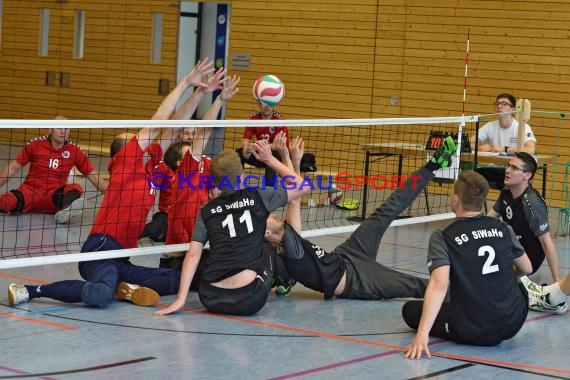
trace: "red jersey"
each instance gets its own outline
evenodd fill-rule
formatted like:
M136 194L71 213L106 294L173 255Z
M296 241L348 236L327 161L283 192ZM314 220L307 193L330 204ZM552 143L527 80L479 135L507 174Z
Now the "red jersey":
M184 157L176 173L172 186L173 190L172 203L168 213L168 226L166 244L189 243L197 216L201 208L209 199L210 181L214 181L210 176L211 159L206 156L202 156L198 162L188 151Z
M145 166L143 162L143 151L140 147L137 138L133 137L111 160L108 166L110 176L109 183L99 210L96 215L90 234L96 233L109 235L125 248L136 248L138 244L138 238L146 223L149 212L154 205L155 191L150 185L148 168L156 166L160 161L160 157L156 157L149 152L151 163Z
M275 137L279 132L283 131L285 136L288 136L288 131L287 127L246 127L244 134L244 138L251 140L254 135L257 140L266 140L270 143L272 143ZM273 110L273 115L271 116L271 120L282 120L285 118L278 112ZM261 112L257 112L249 116L249 120L262 120Z
M17 163L23 166L30 164L29 171L22 185L33 191L44 194L50 193L63 186L66 185L70 171L75 166L85 176L89 175L94 169L86 154L76 144L69 140L60 148L53 147L49 136L37 137L28 142L19 153L16 158Z
M163 188L161 187L159 195L158 210L164 212L168 212L172 202L173 190L173 184L175 177L176 173L172 171L168 165L163 161L162 161L155 167L154 171L162 173L170 178L169 184Z
M164 161L160 161L158 164L153 166L154 160L149 160L147 163L147 172L159 172L163 175L168 176L169 180L168 186L160 187L158 207L159 211L168 212L169 206L170 206L173 189L172 185L174 180L175 173L170 168ZM149 146L148 150L149 156L160 159L163 155L162 147L158 143L154 143ZM157 176L152 179L155 181L155 185L161 185L157 182L163 177Z

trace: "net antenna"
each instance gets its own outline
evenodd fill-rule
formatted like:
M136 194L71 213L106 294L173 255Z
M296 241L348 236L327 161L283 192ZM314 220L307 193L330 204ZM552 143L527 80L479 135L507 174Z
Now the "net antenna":
M531 108L531 104L530 100L526 99L518 99L516 106L516 118L519 126L517 139L517 151L519 152L523 151L526 125L530 121Z
M455 158L457 162L459 162L462 149L462 145L463 131L465 127L465 109L467 89L468 67L469 54L470 44L470 30L468 27L467 34L467 38L465 56L464 80L463 91L462 107L461 114L461 122L459 127L458 136L456 157ZM457 178L459 167L455 172L455 178Z

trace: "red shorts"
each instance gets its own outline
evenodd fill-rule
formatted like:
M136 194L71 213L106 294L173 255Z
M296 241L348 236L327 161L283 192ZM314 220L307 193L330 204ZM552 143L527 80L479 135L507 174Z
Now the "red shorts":
M22 194L24 203L23 208L18 212L23 213L37 212L40 213L55 213L59 211L59 209L53 201L53 196L55 192L62 189L60 188L46 192L39 189L32 188L28 186L23 185L15 190ZM18 199L12 191L0 195L0 210L9 213L17 210L18 204ZM74 183L63 186L63 193L66 193L73 190L77 191L81 194L83 194L83 188L78 184Z

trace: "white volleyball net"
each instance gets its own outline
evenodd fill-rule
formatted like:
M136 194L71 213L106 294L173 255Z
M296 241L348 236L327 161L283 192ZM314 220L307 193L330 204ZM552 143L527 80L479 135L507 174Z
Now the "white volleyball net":
M30 169L37 157L23 149L32 139L48 135L51 128L70 128L70 139L86 153L94 168L101 176L108 179L109 148L114 136L127 132L135 132L146 127L175 128L179 127L214 128L203 153L214 158L222 149L235 150L242 147L245 127L288 127L290 136L301 136L305 142L305 153L309 154L302 174L312 191L302 199L302 218L305 237L354 231L359 223L386 199L394 189L423 164L445 136L452 135L460 144L452 168L444 172L438 172L437 177L394 224L398 225L450 218L448 199L453 181L460 167L467 168L472 160L468 141L475 133L479 118L473 117L288 120L273 121L251 120L202 121L132 121L0 120L0 170L11 175L0 188L4 201L0 205L0 268L151 254L160 254L183 251L188 247L186 243L168 244L145 237L138 241L138 248L113 251L79 254L83 243L91 232L93 223L104 196L94 185L91 176L86 176L76 167L66 175L65 185L78 184L83 191L81 209L65 223L57 223L53 208L46 211L37 208L31 211L18 203L19 209L7 209L14 206L14 196L25 182L30 183L38 173ZM244 169L254 181L266 175L265 168L252 166L246 163ZM62 207L62 191L46 200L46 193L37 197ZM42 192L41 181L61 181L45 175L51 167L41 172L39 186ZM23 155L29 159L12 174L8 168L15 162L21 163ZM147 222L151 222L158 210L158 191L155 205L148 215ZM26 201L34 203L35 199L22 190L15 200L21 203L22 192ZM50 154L38 149L37 156Z

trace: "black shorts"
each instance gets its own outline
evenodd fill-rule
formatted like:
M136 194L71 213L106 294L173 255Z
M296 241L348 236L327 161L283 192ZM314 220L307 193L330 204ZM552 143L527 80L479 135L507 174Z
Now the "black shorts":
M216 287L205 281L201 282L199 288L199 296L202 303L208 311L215 313L246 316L252 315L258 312L266 303L271 290L273 273L272 268L272 258L266 253L264 253L264 259L255 279L249 284L243 287L234 289L227 289Z
M255 314L266 304L271 288L271 276L263 279L259 274L251 283L243 287L234 289L228 289L216 287L202 281L199 290L199 296L202 303L207 310L214 313L247 316Z

